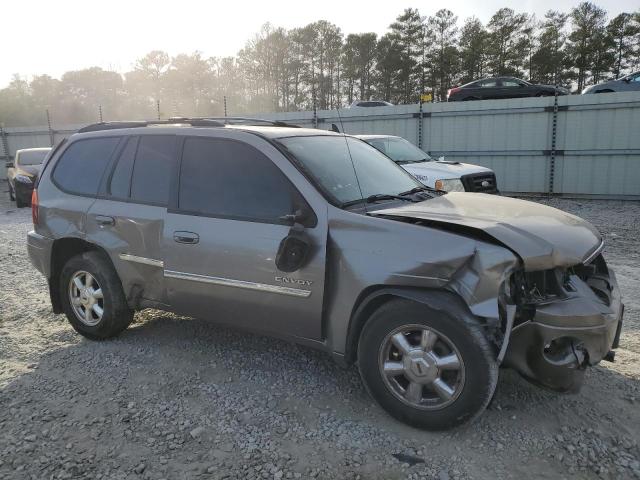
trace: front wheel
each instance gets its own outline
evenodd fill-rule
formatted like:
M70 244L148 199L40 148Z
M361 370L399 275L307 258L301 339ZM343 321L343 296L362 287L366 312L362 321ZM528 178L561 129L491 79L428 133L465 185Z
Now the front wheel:
M60 278L60 298L65 313L73 328L79 333L92 340L101 340L114 337L127 328L133 319L133 311L129 308L118 276L113 267L104 254L94 251L80 254L70 259L63 267Z
M448 309L445 301L441 307L433 307L406 300L398 299L386 303L373 314L363 329L358 346L358 358L360 373L367 388L373 397L386 411L399 420L411 426L432 430L448 429L472 420L484 410L492 397L498 379L498 368L492 348L472 316L461 309Z

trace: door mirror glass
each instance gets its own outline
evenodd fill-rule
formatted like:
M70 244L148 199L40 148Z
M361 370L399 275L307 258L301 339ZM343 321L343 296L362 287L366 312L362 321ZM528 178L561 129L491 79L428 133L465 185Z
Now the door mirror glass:
M297 225L292 227L289 233L281 242L277 253L275 262L278 269L284 272L290 273L298 270L304 266L309 256L311 244L307 236L301 226Z

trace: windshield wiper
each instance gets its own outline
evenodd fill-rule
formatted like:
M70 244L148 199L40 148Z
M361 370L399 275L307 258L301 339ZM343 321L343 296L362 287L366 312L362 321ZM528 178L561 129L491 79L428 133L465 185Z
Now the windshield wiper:
M426 158L425 156L425 158L410 160L403 160L396 163L405 164L421 163L431 161L433 160L430 158Z
M414 200L402 194L397 195L389 194L374 194L366 198L366 203L374 203L379 200L396 199L400 200L413 202Z
M416 201L410 197L409 197L404 194L392 195L394 194L376 194L368 196L368 197L345 202L340 205L340 208L343 208L361 203L374 203L381 200L394 200L394 199L412 202Z
M405 196L410 195L421 192L426 192L435 193L439 192L439 191L431 187L425 186L418 186L408 191L404 192L403 192L397 195Z

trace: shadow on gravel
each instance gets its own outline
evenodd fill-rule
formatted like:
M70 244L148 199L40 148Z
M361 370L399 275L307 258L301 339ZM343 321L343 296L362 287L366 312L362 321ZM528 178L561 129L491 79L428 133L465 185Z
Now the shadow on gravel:
M637 440L640 425L638 409L632 407L630 397L640 392L640 381L601 367L591 370L581 394L564 396L534 388L511 371L502 371L496 395L489 408L476 423L445 433L423 432L398 423L381 411L365 393L355 368L341 368L326 354L279 340L214 325L207 321L182 318L151 310L137 315L135 323L117 339L97 343L82 339L75 344L51 350L42 356L34 370L19 376L0 389L0 450L5 449L4 464L0 463L0 474L21 466L27 471L37 471L36 459L57 454L60 464L49 469L56 472L71 458L82 472L106 468L132 470L142 462L161 464L161 458L173 458L163 471L182 472L198 464L198 454L208 462L230 459L246 463L253 453L282 449L301 467L308 456L321 454L323 463L343 465L345 452L389 456L393 453L435 459L446 458L454 448L465 447L466 465L475 469L492 462L486 451L508 459L510 454L548 457L565 451L572 442L584 443L587 432L595 432L607 439L627 435ZM382 471L372 471L370 478L383 478ZM206 434L194 433L200 427Z

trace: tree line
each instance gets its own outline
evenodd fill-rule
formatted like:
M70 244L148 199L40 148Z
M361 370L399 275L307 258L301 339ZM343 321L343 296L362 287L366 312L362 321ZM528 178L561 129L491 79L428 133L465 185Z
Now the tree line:
M229 115L263 112L344 107L357 99L380 99L396 103L417 103L421 93L432 92L435 101L445 101L448 88L487 76L510 75L541 83L562 85L579 93L585 86L640 69L640 11L623 13L609 19L606 11L591 2L584 2L567 12L549 10L542 19L507 8L500 8L485 25L474 16L461 22L451 10L441 9L432 16L422 16L418 9L409 8L399 15L382 37L370 32L345 35L338 26L323 20L289 30L265 24L236 56L206 58L199 52L171 56L161 51L153 51L138 60L132 70L123 74L94 67L64 73L60 79L41 74L29 80L16 75L8 86L0 91L0 121L6 126L42 124L47 108L57 124L96 121L101 110L105 120L183 116L220 116L224 114L226 101Z

